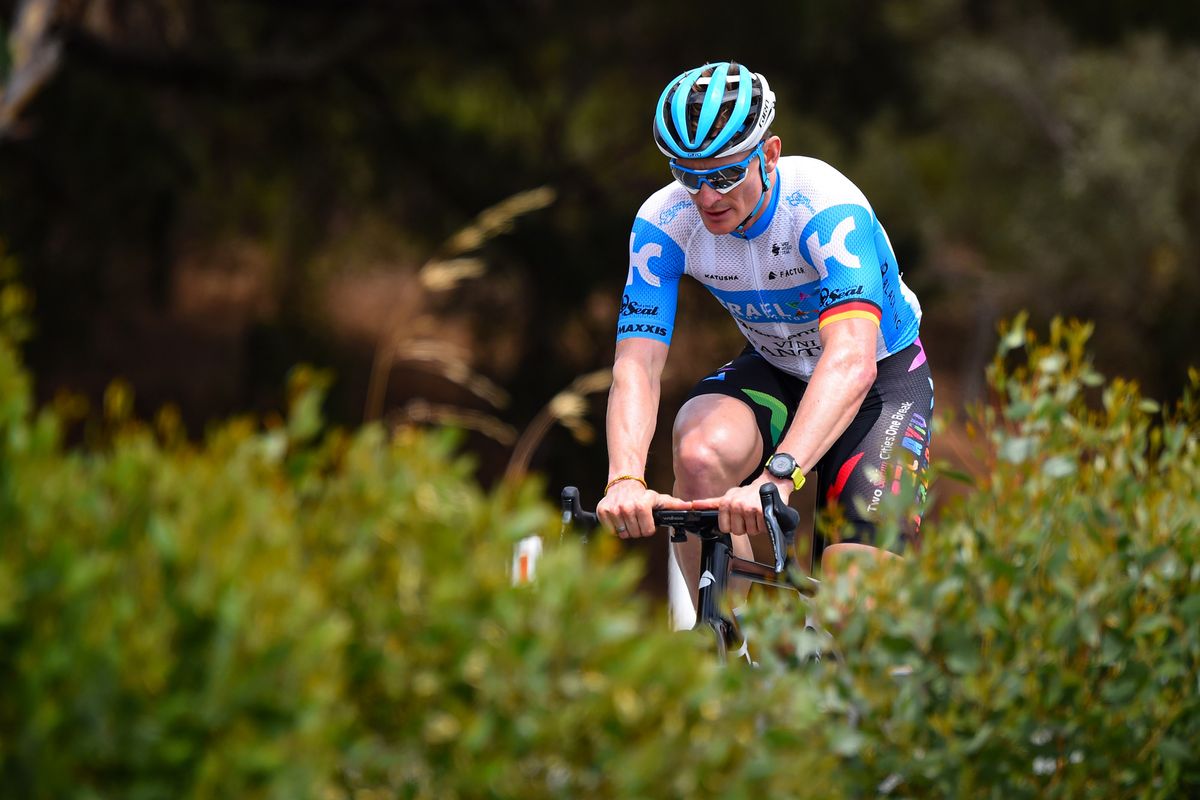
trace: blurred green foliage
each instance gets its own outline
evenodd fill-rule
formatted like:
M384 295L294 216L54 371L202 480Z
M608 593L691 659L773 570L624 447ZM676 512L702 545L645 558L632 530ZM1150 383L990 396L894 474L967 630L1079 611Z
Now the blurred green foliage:
M835 629L843 660L819 680L862 721L845 750L849 796L866 796L889 784L897 797L1192 797L1200 790L1200 506L1200 372L1191 368L1182 401L1168 411L1143 396L1132 382L1100 377L1086 348L1092 326L1054 321L1047 342L1039 342L1019 316L1005 331L989 377L996 401L978 410L973 423L989 460L971 493L952 502L926 536L919 556L868 571L862 585L872 610L826 604L824 621ZM765 606L757 611L769 638L804 620ZM836 583L825 592L845 602L847 587Z
M510 587L508 568L513 541L531 532L552 533L553 514L533 481L485 495L474 485L454 435L405 431L391 440L375 425L353 433L319 431L320 374L300 369L293 377L293 401L286 423L264 428L245 418L213 428L200 445L128 417L128 388L110 388L104 444L84 450L67 448L56 412L35 410L27 377L8 339L0 342L0 723L0 795L27 798L98 797L630 797L708 792L734 797L791 795L797 774L774 770L771 751L758 748L758 731L769 718L777 746L801 750L801 733L818 715L814 688L721 670L704 652L705 640L670 635L637 590L637 565L567 546L545 558L537 587Z
M0 795L25 798L722 797L1179 797L1200 790L1200 439L1200 374L1192 369L1182 402L1165 412L1128 382L1099 377L1086 350L1089 326L1055 323L1043 344L1018 320L1006 330L990 376L996 397L973 421L989 464L969 495L949 505L915 557L865 572L857 606L842 583L825 585L814 612L835 635L835 654L806 663L805 608L765 592L752 597L746 621L761 667L718 666L707 635L668 633L660 612L636 589L640 569L608 540L558 542L555 516L536 480L482 493L453 433L326 430L319 411L328 376L306 368L293 372L288 419L264 425L243 417L215 427L198 444L181 437L169 413L148 425L131 416L128 387L109 388L102 436L87 448L67 446L59 412L37 408L11 337L0 337L0 770ZM512 587L508 572L512 543L534 531L551 543L534 585Z

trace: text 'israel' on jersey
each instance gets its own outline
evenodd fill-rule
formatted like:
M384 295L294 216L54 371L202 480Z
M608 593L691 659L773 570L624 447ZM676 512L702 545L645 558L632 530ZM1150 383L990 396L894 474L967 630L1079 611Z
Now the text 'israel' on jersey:
M630 237L630 264L618 321L617 338L642 337L671 343L679 278L686 274L703 284L732 317L753 347L779 369L807 380L811 376L822 349L819 329L831 322L852 317L872 319L879 325L877 360L900 351L917 339L921 312L917 298L903 283L890 242L862 192L835 168L814 158L792 156L779 159L773 179L776 183L765 211L743 237L708 233L687 191L674 182L653 194L638 211Z

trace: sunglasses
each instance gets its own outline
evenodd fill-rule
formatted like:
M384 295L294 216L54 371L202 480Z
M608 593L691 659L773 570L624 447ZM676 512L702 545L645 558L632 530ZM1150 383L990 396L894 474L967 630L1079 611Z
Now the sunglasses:
M761 156L761 143L744 159L736 163L708 170L693 170L679 165L675 159L671 159L668 166L674 178L691 194L697 194L705 183L721 194L726 194L745 180L749 173L749 164L757 156Z

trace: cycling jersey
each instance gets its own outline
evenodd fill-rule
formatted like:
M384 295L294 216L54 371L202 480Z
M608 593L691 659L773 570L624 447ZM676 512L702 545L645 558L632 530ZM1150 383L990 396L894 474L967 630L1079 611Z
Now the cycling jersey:
M630 266L620 313L617 338L643 337L671 343L679 279L684 273L701 282L728 311L754 349L783 372L808 380L822 351L819 328L846 317L872 319L879 325L877 361L909 347L918 337L921 310L916 297L902 281L889 240L861 191L835 168L814 158L791 156L778 159L769 203L761 216L742 236L709 234L687 190L674 182L653 194L639 210L630 238Z

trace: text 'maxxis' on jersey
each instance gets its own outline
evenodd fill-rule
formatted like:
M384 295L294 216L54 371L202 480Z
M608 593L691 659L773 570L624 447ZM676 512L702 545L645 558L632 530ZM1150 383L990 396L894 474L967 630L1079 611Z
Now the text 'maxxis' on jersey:
M630 236L630 265L619 316L617 338L643 337L671 343L679 278L685 274L701 282L734 319L755 349L780 369L803 378L809 378L821 352L820 327L844 318L872 319L879 325L878 360L906 348L917 338L921 313L916 296L903 284L888 237L859 189L836 169L816 159L794 156L779 159L775 174L776 186L766 210L744 239L733 235L713 236L707 232L687 192L675 182L652 194L639 211Z

